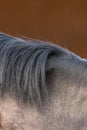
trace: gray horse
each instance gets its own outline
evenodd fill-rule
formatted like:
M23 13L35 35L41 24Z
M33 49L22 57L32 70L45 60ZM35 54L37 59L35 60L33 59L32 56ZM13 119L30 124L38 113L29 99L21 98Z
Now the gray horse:
M47 43L42 41L29 39L25 40L18 38L13 37L4 33L0 33L0 130L87 130L87 60L83 59L71 52L58 46L48 42Z

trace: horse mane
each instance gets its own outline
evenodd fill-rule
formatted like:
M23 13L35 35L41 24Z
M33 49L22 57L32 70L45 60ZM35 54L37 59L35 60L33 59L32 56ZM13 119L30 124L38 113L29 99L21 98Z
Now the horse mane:
M56 45L43 42L44 41L32 40L25 40L18 38L13 37L9 35L2 33L0 33L0 92L1 96L3 96L5 92L12 92L17 98L22 100L24 102L29 102L35 104L39 106L42 104L42 100L47 96L48 92L47 86L46 83L46 70L48 59L52 56L58 56L65 55L66 53L65 49L62 48Z

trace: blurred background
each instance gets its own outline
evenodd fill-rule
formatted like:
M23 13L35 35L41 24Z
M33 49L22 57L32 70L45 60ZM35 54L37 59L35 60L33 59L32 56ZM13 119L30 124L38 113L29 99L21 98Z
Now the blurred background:
M11 34L17 36L26 36L32 38L39 39L47 41L50 41L60 45L74 52L82 57L83 57L87 58L87 0L0 0L0 31Z

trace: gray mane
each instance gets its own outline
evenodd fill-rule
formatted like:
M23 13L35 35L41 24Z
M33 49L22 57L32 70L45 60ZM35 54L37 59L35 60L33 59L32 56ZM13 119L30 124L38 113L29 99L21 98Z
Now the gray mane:
M18 99L22 99L24 102L28 102L28 101L37 105L41 105L42 101L47 95L48 92L46 84L46 68L47 62L50 57L55 55L56 56L65 55L66 51L60 47L58 46L47 43L45 43L41 41L28 40L24 40L17 38L12 37L8 35L1 33L0 34L0 91L1 95L4 95L5 92L12 92Z

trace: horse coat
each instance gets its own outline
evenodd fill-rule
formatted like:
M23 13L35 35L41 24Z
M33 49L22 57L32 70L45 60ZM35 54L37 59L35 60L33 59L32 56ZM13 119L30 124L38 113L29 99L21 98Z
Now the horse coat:
M87 130L87 60L81 58L75 54L59 46L52 43L38 40L17 38L0 32L0 130Z

